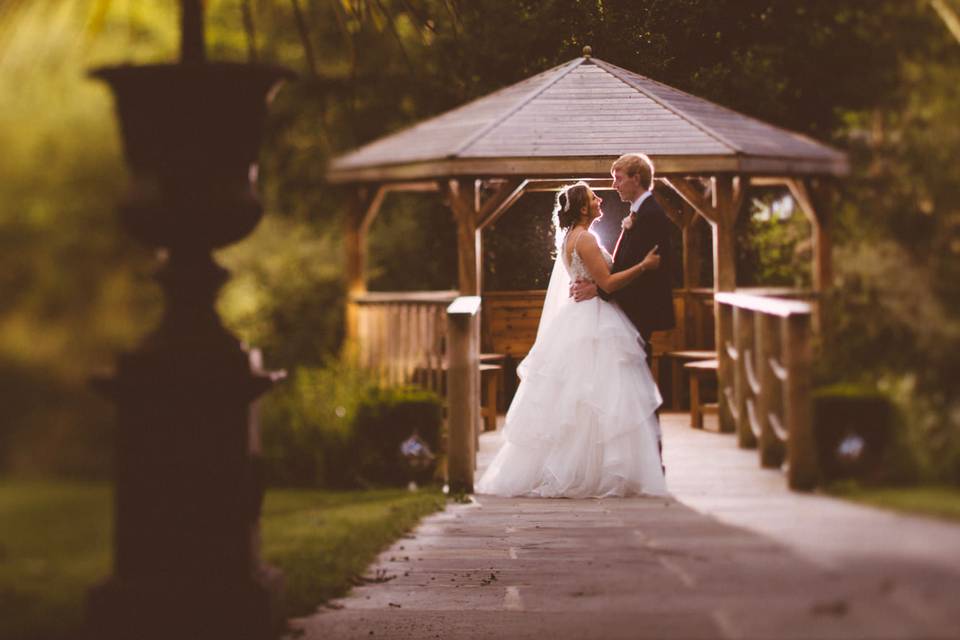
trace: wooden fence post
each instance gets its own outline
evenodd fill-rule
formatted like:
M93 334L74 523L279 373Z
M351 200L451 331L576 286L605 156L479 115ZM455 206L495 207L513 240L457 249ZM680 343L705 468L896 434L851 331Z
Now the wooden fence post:
M456 299L447 309L447 378L448 452L447 475L451 492L472 492L476 459L476 441L479 418L479 346L478 341L481 298L477 296L463 296Z
M790 372L785 383L784 404L785 423L788 431L788 485L796 490L812 490L816 486L818 478L818 467L814 440L812 431L811 372L812 359L810 333L811 316L807 314L792 314L782 319L782 349L785 368Z

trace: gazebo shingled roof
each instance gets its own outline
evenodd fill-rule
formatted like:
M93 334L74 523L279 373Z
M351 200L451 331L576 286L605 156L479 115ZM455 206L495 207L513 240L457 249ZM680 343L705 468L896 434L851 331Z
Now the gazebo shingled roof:
M571 176L608 176L611 161L626 151L642 151L652 158L660 175L710 175L729 172L756 175L844 175L848 168L845 154L806 137L760 121L598 59L583 56L393 134L381 138L333 160L327 178L334 183L410 181L465 176L520 176L524 177Z

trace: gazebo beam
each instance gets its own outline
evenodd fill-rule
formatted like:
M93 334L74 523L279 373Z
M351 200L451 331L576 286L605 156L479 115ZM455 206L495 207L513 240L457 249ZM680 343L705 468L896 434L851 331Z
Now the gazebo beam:
M825 208L819 200L816 186L813 179L783 176L781 177L753 177L750 181L752 186L779 186L787 188L795 201L810 223L812 231L811 238L813 249L812 282L813 290L819 292L828 287L832 276L831 246L830 239L830 220Z
M480 190L477 191L476 205L477 211L477 229L482 230L498 218L524 194L527 181L517 178L509 178L498 182L493 193L481 202Z
M365 246L366 239L370 228L379 213L388 190L385 185L381 185L375 189L374 194L365 208L362 218L360 227L361 239Z
M503 187L482 206L477 218L477 228L479 233L498 220L528 190L530 181L523 179L510 179L503 183Z
M693 218L697 215L696 210L692 207L671 188L669 184L660 179L655 179L653 191L656 199L661 205L665 213L675 225L682 230L692 222Z
M787 186L789 178L785 176L754 176L750 178L750 185L759 187L780 186Z
M582 156L530 158L473 158L428 160L393 165L333 168L326 177L330 183L417 181L455 177L467 178L511 176L516 177L558 179L568 176L603 179L609 176L609 168L618 155L604 156ZM849 171L846 160L829 162L791 158L773 158L753 156L736 157L721 155L679 155L659 156L655 154L650 156L660 176L708 175L730 173L764 176L803 175L845 175Z
M608 178L576 178L573 177L565 179L530 179L527 188L527 192L541 192L558 191L571 184L579 180L587 182L592 189L612 189L612 179Z
M816 200L813 190L807 181L793 178L788 178L786 182L791 194L806 216L812 227L813 260L812 283L814 291L821 292L828 288L832 276L831 249L829 229L830 221L824 207L816 207Z
M701 215L712 224L714 239L714 287L716 291L733 291L736 286L734 227L745 196L744 181L738 176L722 175L711 178L713 186L709 194L704 192L703 188L689 178L663 177L662 181L673 189Z
M660 178L660 182L667 185L696 210L701 215L712 224L716 224L718 220L718 214L709 190L704 190L701 183L697 180L689 178L672 176Z

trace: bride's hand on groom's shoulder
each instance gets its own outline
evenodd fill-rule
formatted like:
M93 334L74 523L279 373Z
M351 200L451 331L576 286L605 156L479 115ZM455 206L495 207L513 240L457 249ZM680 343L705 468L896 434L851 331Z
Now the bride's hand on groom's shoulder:
M575 302L580 302L591 299L597 296L597 287L595 283L588 281L579 279L572 282L570 286L569 295L573 298Z

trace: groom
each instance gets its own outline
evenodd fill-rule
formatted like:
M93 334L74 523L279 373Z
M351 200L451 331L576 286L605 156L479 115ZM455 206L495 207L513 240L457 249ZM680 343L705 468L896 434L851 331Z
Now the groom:
M611 294L599 289L594 283L578 281L571 284L571 294L578 303L598 295L604 299L616 301L636 327L645 343L648 363L652 363L652 332L672 329L675 325L671 276L671 268L674 259L670 233L672 223L654 197L652 192L654 172L653 164L645 154L629 153L618 158L612 165L613 186L623 202L630 204L630 212L623 222L623 228L613 253L614 262L611 272L616 273L642 261L650 250L657 246L661 260L659 268L642 274L630 284ZM658 423L658 442L660 436Z

